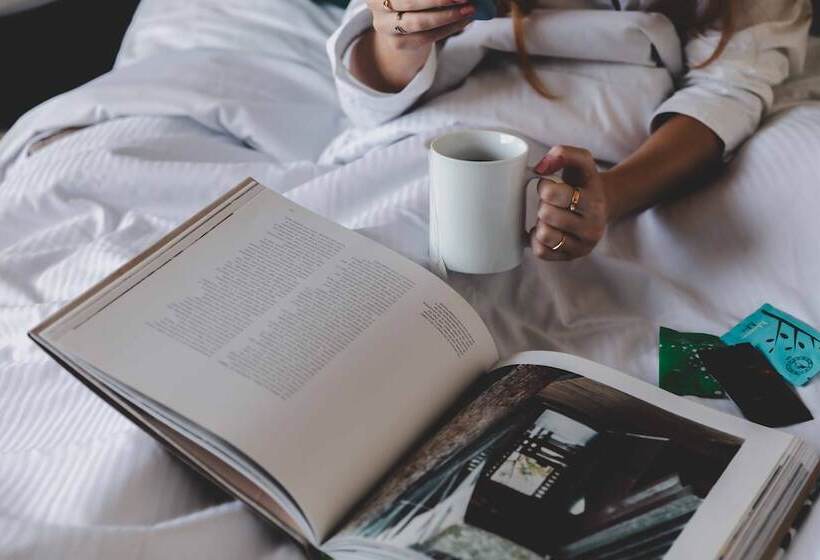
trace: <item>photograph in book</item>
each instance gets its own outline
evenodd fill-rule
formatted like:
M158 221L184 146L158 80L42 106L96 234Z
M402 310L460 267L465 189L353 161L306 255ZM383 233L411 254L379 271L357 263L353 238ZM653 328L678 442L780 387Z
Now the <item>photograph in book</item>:
M410 550L436 560L497 558L534 559L638 558L662 556L674 542L743 444L741 439L688 420L592 380L554 368L525 365L497 369L438 430L397 472L386 480L365 505L363 513L349 523L341 536L384 549Z

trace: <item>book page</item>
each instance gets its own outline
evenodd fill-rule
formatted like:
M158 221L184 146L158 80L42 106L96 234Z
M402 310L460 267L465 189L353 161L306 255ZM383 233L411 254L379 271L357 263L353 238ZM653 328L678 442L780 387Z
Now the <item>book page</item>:
M324 548L332 557L411 557L410 552L432 558L518 558L522 559L622 557L717 558L740 523L744 522L758 493L783 460L793 440L791 436L713 411L603 366L564 354L532 352L513 357L479 380L435 431L371 496L345 528Z
M494 342L474 311L442 281L422 268L374 242L330 222L260 187L260 192L119 297L63 333L50 343L226 440L266 470L292 494L321 540L348 510L469 383L497 359Z

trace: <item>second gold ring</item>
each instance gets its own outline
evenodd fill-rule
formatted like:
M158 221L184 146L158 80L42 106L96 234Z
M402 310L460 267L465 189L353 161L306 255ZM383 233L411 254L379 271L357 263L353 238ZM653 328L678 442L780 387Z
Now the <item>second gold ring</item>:
M562 234L560 241L554 246L553 246L549 248L553 251L557 251L561 249L564 245L566 241L566 235Z

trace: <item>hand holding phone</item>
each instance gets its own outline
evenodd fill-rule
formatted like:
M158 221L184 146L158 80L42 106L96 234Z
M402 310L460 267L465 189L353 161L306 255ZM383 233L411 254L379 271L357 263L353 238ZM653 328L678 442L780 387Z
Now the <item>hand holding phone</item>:
M435 44L463 31L473 20L476 9L470 0L365 0L372 16L372 29L366 31L352 49L350 64L350 70L354 77L370 87L382 92L394 93L403 89L413 78L423 66Z
M395 47L404 50L428 46L463 30L474 18L477 9L472 0L367 0L367 5L372 15L372 26L376 33L384 38ZM480 0L492 4L495 0ZM486 13L487 8L482 8Z

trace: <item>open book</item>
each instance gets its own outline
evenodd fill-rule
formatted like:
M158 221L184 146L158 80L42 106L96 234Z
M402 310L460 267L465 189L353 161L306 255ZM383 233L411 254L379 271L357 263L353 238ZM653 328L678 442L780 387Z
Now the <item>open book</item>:
M818 455L792 436L712 410L595 363L564 354L533 351L500 360L489 332L472 308L438 277L377 243L315 215L248 179L33 330L31 337L80 380L191 464L301 543L335 558L525 559L654 558L762 558L775 551L817 479Z

